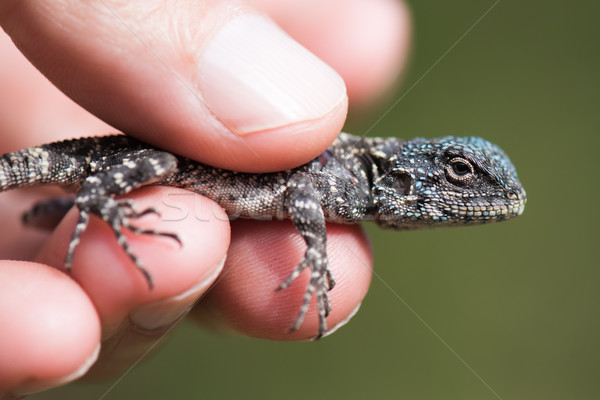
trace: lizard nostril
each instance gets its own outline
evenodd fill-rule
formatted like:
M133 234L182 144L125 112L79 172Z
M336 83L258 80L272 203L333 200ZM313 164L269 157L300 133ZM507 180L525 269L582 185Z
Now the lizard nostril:
M520 198L519 194L516 190L512 189L507 192L507 197L512 200L516 200Z

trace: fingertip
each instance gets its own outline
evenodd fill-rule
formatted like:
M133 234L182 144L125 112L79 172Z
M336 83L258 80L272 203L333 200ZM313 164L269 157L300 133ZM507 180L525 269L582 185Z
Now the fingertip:
M164 79L167 84L178 88L178 94L171 104L180 103L169 110L161 110L163 129L156 130L157 124L144 130L132 129L126 131L134 135L143 134L142 139L174 152L216 167L245 172L270 172L284 170L306 163L321 154L333 141L342 129L347 114L348 102L345 85L338 73L295 41L264 15L246 9L233 15L218 15L223 23L216 27L196 57L195 70L180 76L187 80L187 85L175 85ZM183 119L189 123L185 130L173 130ZM208 14L224 10L209 10Z
M127 196L133 200L135 210L156 208L160 215L150 214L130 221L138 228L168 233L176 233L182 242L182 246L171 237L148 234L135 234L122 227L131 251L152 277L153 289L149 288L148 281L119 244L111 228L105 221L92 216L90 223L74 253L72 276L86 291L94 303L102 319L105 337L117 331L123 320L140 308L154 303L176 298L191 290L198 296L211 284L219 272L229 244L229 221L226 214L212 201L185 190L160 187L144 187ZM64 264L64 258L77 218L77 210L71 210L55 231L40 253L38 259L62 269ZM173 303L169 306L138 314L139 327L156 328L163 320L165 325L175 320L188 306L181 303Z
M379 99L392 89L394 83L402 73L409 59L412 27L410 10L405 2L396 0L354 1L354 7L345 7L345 13L331 29L340 37L330 36L329 42L323 44L323 48L315 52L323 55L324 59L342 76L347 84L349 98L353 108L367 106ZM338 41L344 44L335 46ZM361 25L361 30L355 27Z
M234 227L228 260L219 280L196 308L193 315L204 325L223 331L229 330L250 336L275 340L306 340L314 337L318 329L318 317L314 298L300 328L290 333L290 328L296 319L308 280L308 272L304 272L287 289L276 290L301 259L306 248L302 239L289 221L271 221L267 222L238 220L234 222ZM328 328L335 329L353 313L366 294L371 278L371 250L367 239L360 226L328 224L328 252L331 269L337 283L335 288L329 292L333 309L327 320Z
M383 95L402 71L409 55L411 34L411 18L409 8L404 1L392 0L336 0L324 2L316 0L260 0L256 3L263 9L292 36L338 72L345 81L350 102L352 107L367 105Z
M29 262L3 261L0 265L0 314L3 322L0 332L0 391L20 395L34 392L60 385L78 378L86 372L97 357L100 338L100 322L91 301L76 283L63 274L47 266Z

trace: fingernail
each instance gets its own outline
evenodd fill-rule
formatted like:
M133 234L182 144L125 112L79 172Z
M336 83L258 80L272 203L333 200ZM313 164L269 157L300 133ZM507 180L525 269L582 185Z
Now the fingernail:
M235 133L242 135L311 120L324 116L344 101L346 97L345 85L340 76L330 67L292 39L273 22L259 15L242 15L231 20L218 31L205 50L200 64L199 86L206 105L222 123Z
M324 337L328 336L332 334L340 328L347 324L354 316L359 310L362 303L359 303L357 307L356 307L349 313L347 317L326 331L323 336Z
M180 295L164 300L152 303L139 308L130 314L130 321L135 324L138 328L149 331L164 328L170 326L186 315L190 308L194 305L197 300L215 280L222 271L226 258L223 258L219 264L213 269L211 275L202 279L199 283Z

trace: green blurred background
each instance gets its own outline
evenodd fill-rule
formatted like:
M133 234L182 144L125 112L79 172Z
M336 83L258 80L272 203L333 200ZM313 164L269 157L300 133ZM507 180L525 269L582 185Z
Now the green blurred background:
M497 0L409 0L414 19L414 43L412 61L400 87L380 109L361 121L351 121L346 130L359 134L367 131L396 100L401 99L369 133L374 136L429 137L447 134L480 135L500 145L512 157L529 196L524 216L503 224L463 229L396 233L381 231L367 224L374 245L376 277L359 313L344 329L317 343L276 343L260 340L216 335L184 322L159 352L124 376L108 393L113 383L72 385L37 395L34 399L225 398L272 399L391 398L438 399L600 399L600 304L598 256L593 247L598 248L599 97L600 45L599 1L500 0L475 27L476 22Z

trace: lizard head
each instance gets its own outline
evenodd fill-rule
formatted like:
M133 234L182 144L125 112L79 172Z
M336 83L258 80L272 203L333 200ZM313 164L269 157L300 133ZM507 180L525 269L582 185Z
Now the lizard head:
M372 191L375 208L375 220L382 228L407 229L423 227L469 224L478 224L504 220L520 215L523 211L526 200L526 194L517 176L516 170L504 152L497 146L483 139L476 137L445 137L437 139L417 139L401 143L386 160L379 164L380 173L373 185Z

